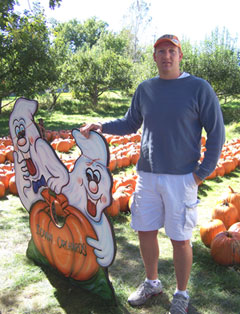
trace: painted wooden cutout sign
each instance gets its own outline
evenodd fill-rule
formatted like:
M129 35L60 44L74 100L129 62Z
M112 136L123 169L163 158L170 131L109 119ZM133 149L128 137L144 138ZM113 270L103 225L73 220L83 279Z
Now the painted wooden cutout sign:
M41 137L37 125L33 119L38 107L37 101L19 98L15 103L9 122L10 132L14 147L14 163L18 193L23 205L29 213L32 238L29 243L27 253L28 257L32 258L35 262L50 265L66 277L86 289L98 294L106 299L114 298L114 290L108 278L107 269L113 262L116 252L115 238L112 226L104 211L111 203L112 177L108 167L110 154L105 139L99 133L92 131L88 139L83 136L78 129L73 129L72 134L81 153L74 165L73 169L69 172L49 143Z

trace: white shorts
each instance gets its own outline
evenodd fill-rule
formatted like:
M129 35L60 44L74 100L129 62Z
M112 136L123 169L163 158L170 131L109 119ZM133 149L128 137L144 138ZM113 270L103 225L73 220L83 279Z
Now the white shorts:
M197 198L198 188L192 173L181 175L159 174L150 173L139 171L138 174L138 179L135 191L133 195L133 201L131 207L131 227L137 231L150 231L157 230L164 227L166 234L170 239L180 241L191 239L193 229L196 225L197 221L197 205L199 202Z

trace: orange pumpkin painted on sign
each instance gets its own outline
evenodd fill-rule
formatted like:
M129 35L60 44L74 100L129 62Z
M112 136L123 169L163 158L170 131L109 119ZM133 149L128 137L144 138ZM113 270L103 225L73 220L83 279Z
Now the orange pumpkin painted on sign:
M74 207L69 205L66 197L62 194L56 196L47 189L44 189L42 193L44 200L37 201L32 207L30 213L30 226L34 242L40 253L47 258L50 264L66 277L70 277L76 280L87 280L91 278L95 275L99 268L93 248L87 244L86 238L88 237L96 239L96 235L91 225L83 214Z

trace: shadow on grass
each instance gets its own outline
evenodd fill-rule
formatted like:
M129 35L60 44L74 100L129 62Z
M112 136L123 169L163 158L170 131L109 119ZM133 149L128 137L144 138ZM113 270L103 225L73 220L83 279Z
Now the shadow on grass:
M212 260L210 253L210 249L207 248L199 241L194 243L193 248L193 265L191 277L191 292L194 303L204 309L202 313L206 312L206 309L209 309L210 313L217 313L221 314L226 313L239 313L239 291L238 291L240 284L240 266L229 267L218 265Z
M162 281L164 289L162 294L148 300L145 305L135 308L130 307L127 303L128 294L134 290L145 277L144 269L136 238L129 226L129 219L128 215L119 215L113 222L117 245L117 254L115 262L109 269L110 277L113 281L117 303L117 306L100 298L77 286L73 286L67 279L49 268L41 267L52 286L54 295L60 306L66 314L87 314L94 313L103 314L107 313L120 314L133 314L137 313L146 314L165 313L169 310L170 304L175 287L175 281L174 268L172 258L159 259L159 277ZM240 285L240 267L224 267L216 265L212 260L208 249L204 247L200 241L195 241L193 247L194 257L191 277L190 282L190 291L191 299L188 314L211 313L217 313L221 314L226 313L239 313L239 294L238 290ZM6 305L10 308L18 303L18 294L16 290L12 290L0 298L1 303ZM41 313L51 313L52 305L48 304L48 308L41 309ZM165 233L161 231L160 238L166 238ZM21 221L26 224L26 218L21 216ZM27 263L33 263L27 259Z
M70 314L87 313L117 313L129 313L126 308L118 303L118 307L111 301L107 301L98 296L95 295L84 289L74 285L65 278L58 273L53 271L48 268L42 267L43 270L52 286L56 289L54 293L55 298L57 299L62 309L64 309L65 313Z
M0 115L0 136L1 138L8 135L9 133L9 122L10 112L6 111L8 112L2 112Z
M115 261L109 269L111 276L116 284L114 288L117 302L117 306L100 298L81 288L73 286L67 279L47 268L43 267L42 268L52 286L55 288L54 294L61 307L67 314L107 313L121 314L126 313L165 313L169 310L170 304L175 287L175 278L173 262L172 258L159 260L159 277L162 281L164 289L163 293L153 298L151 298L143 305L136 308L133 308L127 304L127 297L126 293L133 291L145 277L144 269L139 250L138 245L129 240L128 236L122 232L123 230L121 224L128 223L127 217L121 216L117 218L118 222L114 227L118 249L118 253ZM205 248L200 241L195 241L193 247L194 258L190 282L190 291L191 299L188 312L189 314L212 313L238 313L239 307L239 297L238 290L240 282L240 267L235 268L223 267L215 264L211 258L209 249ZM121 285L126 287L122 290Z
M209 180L205 180L202 185L199 186L198 193L199 198L201 199L202 197L205 198L207 197L209 192L213 191L216 187L216 185L222 183L227 184L227 182L228 180L230 185L231 184L231 180L234 179L239 178L240 174L240 168L238 167L234 170L235 171L228 174L224 175L224 177L216 177L213 179Z
M88 115L93 116L110 117L118 117L124 115L130 105L130 98L114 98L102 97L99 101L97 105L92 105L88 102L83 102L75 100L62 100L53 110L49 110L46 106L42 105L39 106L38 112L42 115L47 117L50 113L57 112L65 114L78 115Z

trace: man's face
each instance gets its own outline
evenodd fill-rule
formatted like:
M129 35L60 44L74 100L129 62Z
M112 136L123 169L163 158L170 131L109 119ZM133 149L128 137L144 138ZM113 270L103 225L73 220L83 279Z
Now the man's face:
M179 70L179 64L182 59L183 55L179 48L170 42L163 42L158 45L155 49L153 56L154 60L155 61L159 71L160 77L167 79L173 79L178 77L180 73Z

